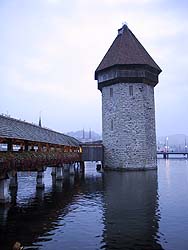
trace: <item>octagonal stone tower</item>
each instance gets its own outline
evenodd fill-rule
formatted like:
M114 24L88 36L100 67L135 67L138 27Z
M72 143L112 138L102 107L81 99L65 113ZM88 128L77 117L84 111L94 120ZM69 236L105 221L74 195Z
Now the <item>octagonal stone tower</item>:
M154 88L158 82L158 76L161 70L127 26L123 25L121 29L118 30L118 34L113 43L102 60L95 72L95 79L98 80L98 88L102 93L102 123L104 154L104 167L115 170L121 169L128 170L139 170L154 169L157 167L156 156L156 143L155 120L154 93Z

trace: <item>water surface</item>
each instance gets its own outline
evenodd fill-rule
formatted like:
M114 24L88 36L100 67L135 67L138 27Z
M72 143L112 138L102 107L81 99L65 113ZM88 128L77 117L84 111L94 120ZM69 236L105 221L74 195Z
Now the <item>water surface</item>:
M50 167L45 173L45 190L36 189L36 173L20 173L18 178L19 182L18 189L10 189L11 204L7 206L0 206L0 249L6 250L11 249L12 244L16 241L22 242L26 249L50 250L58 249L56 250L64 249L68 250L85 249L91 250L100 249L110 250L115 249L125 249L136 250L145 249L149 250L156 249L174 250L179 249L183 250L188 248L188 240L187 236L188 228L188 197L187 193L188 185L188 161L184 159L179 160L175 159L166 160L158 159L158 171L134 172L125 172L127 173L114 172L100 173L96 171L96 167L94 163L87 163L85 175L80 174L72 175L65 175L63 181L53 182Z

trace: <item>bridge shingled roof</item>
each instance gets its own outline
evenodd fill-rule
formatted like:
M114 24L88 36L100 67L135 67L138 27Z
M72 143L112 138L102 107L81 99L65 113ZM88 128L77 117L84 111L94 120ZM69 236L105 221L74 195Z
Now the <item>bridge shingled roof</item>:
M39 126L23 121L9 117L1 115L0 116L0 138L8 138L24 140L36 142L40 142L53 144L69 146L79 146L80 142L74 138L70 136L61 133L45 128Z
M118 30L118 34L111 46L104 57L96 70L95 74L99 71L106 69L113 66L120 65L148 65L152 67L158 71L161 72L160 68L155 62L142 45L131 31L127 26L128 25L123 25L123 27L122 28Z

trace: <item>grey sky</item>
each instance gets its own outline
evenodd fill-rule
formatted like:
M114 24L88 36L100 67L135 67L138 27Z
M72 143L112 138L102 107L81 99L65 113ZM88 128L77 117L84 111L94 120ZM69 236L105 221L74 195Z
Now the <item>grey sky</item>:
M0 0L0 30L1 34L0 61L0 68L1 98L0 113L8 113L13 117L37 123L40 111L42 112L42 119L43 125L62 132L66 132L83 128L87 129L91 128L96 131L101 132L101 95L97 88L97 83L94 79L94 72L109 47L117 35L117 29L126 21L129 27L163 71L160 76L160 81L155 89L156 109L156 122L158 135L166 135L176 133L183 133L188 134L188 117L187 113L188 105L188 72L187 68L188 64L188 1L154 0L44 0Z

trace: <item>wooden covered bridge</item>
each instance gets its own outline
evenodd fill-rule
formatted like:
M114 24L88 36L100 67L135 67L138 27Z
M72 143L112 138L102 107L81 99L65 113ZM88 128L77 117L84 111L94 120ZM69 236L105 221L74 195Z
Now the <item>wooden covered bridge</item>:
M0 202L5 203L8 199L8 184L7 180L10 182L11 186L17 186L17 171L37 171L37 188L44 188L43 179L43 173L46 167L52 167L52 175L55 175L57 180L62 180L64 171L67 170L70 174L70 172L74 173L76 169L84 173L84 161L98 161L100 155L98 152L99 148L94 145L82 145L79 141L72 137L52 130L23 121L5 116L0 115ZM92 152L97 150L97 154Z
M56 132L52 130L23 121L12 118L5 116L0 115L0 143L1 147L0 156L0 179L5 178L5 175L8 170L36 170L45 165L57 165L66 163L81 162L81 151L80 142L74 138L61 133Z

